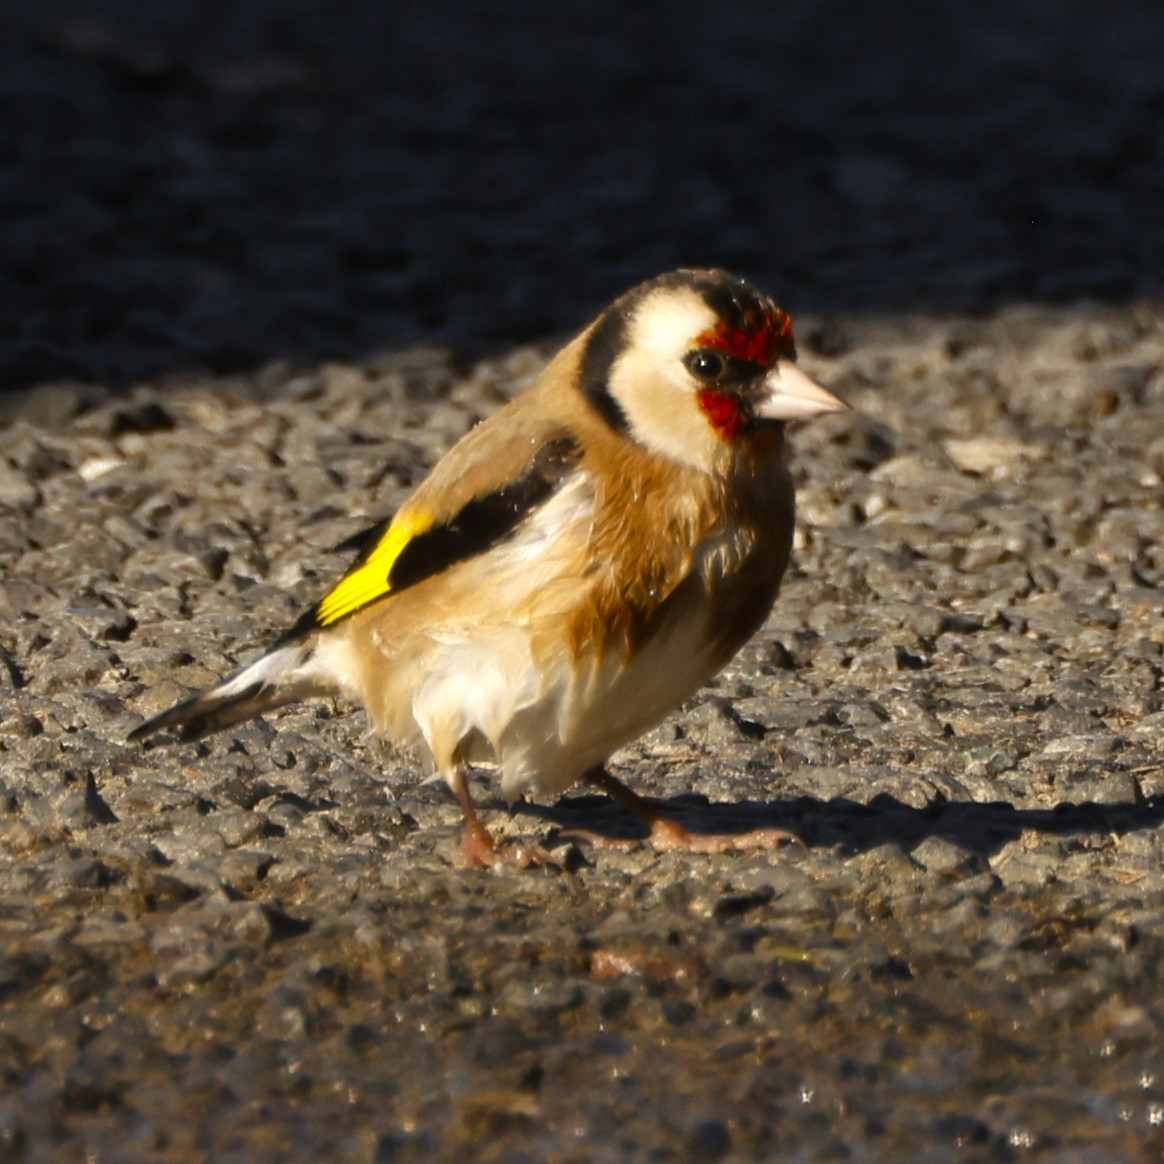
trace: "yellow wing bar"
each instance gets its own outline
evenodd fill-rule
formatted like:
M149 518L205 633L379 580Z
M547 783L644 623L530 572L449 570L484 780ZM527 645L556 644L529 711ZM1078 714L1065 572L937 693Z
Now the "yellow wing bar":
M393 566L400 554L412 539L430 529L433 524L432 516L423 512L407 515L399 514L373 547L332 589L319 603L314 612L319 626L328 626L391 593L390 574Z

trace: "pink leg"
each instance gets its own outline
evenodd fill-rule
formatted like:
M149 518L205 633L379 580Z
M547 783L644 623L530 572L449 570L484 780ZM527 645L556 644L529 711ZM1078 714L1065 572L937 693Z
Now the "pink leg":
M496 842L476 811L467 783L467 769L459 764L454 773L453 787L462 811L464 822L461 847L463 860L468 867L483 868L495 863L497 852Z
M649 830L649 841L660 853L681 850L713 854L737 851L757 851L777 849L788 843L802 843L796 835L782 829L760 829L742 833L709 834L692 832L664 812L657 803L637 794L608 773L605 768L599 767L587 772L585 778L643 823Z

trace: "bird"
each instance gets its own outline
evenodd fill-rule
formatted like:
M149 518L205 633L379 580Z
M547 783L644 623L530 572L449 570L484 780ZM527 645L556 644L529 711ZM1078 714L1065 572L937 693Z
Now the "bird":
M257 659L132 730L133 741L170 728L189 741L305 698L342 696L362 705L377 732L426 756L457 797L463 817L461 852L466 865L481 867L512 858L481 819L467 784L472 767L492 766L505 800L555 796L585 780L640 817L657 847L734 848L730 840L702 841L606 770L611 753L648 731L716 675L765 622L775 602L792 548L795 504L784 435L787 422L849 408L798 366L791 315L749 281L719 269L678 269L647 280L622 294L549 361L530 389L466 432L393 515L343 546L356 555L338 581Z

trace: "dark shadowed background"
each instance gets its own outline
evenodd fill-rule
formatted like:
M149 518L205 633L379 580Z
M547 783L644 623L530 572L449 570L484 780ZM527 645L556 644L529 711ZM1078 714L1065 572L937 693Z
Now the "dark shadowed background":
M6 0L0 21L0 387L71 377L122 383L180 367L247 368L274 357L361 356L398 341L434 337L476 350L570 328L638 278L678 264L723 264L755 277L799 310L986 308L1011 300L1125 299L1160 284L1164 255L1164 7L1149 0L1105 3L984 0L968 3L737 0L719 5L591 0L584 4L267 0Z

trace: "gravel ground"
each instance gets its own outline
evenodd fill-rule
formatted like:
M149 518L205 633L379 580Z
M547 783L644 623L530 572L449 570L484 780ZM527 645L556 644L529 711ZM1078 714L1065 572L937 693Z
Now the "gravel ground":
M595 796L509 814L482 792L504 834L558 842L574 873L460 870L456 804L368 736L362 715L324 705L296 709L195 746L127 747L128 728L267 642L336 572L329 547L395 502L452 439L528 377L542 353L525 348L459 376L445 352L421 348L381 362L141 390L87 409L56 430L18 421L2 440L7 684L2 787L4 1142L23 1159L421 1159L473 1150L484 1159L660 1159L711 1154L821 1158L1140 1159L1163 1149L1161 774L1164 500L1164 312L1132 309L1004 311L988 320L803 321L831 355L808 351L805 362L858 408L796 433L802 519L797 564L770 624L708 692L615 762L635 788L675 800L699 827L786 826L804 839L774 857L656 855L644 845L599 851L553 839L572 825L622 833L628 825Z
M557 46L604 101L630 103L616 147L570 101L580 80L529 53L516 17L496 22L496 53L471 51L472 19L431 6L404 21L388 82L372 34L386 18L350 0L325 22L286 4L157 5L4 6L4 226L14 259L1 286L6 425L0 436L0 877L0 1158L27 1161L789 1160L1140 1161L1164 1154L1164 774L1157 755L1164 719L1164 307L1160 307L1164 18L1148 5L1111 5L1104 22L1044 24L1039 4L976 5L938 63L900 30L921 4L873 28L845 3L792 6L703 81L708 107L684 105L685 61L719 61L755 12L740 4L693 45L694 14L645 46L634 26L601 37L604 4ZM681 259L736 264L796 312L804 364L856 407L794 432L801 516L795 564L770 623L708 691L614 761L617 774L703 828L787 827L803 839L772 856L657 856L601 798L578 795L508 813L482 781L477 793L498 832L554 845L573 872L460 869L457 806L345 706L298 707L195 745L126 746L135 723L268 643L337 573L332 545L394 507L456 436L530 381L563 329L639 276ZM748 180L740 143L784 120L793 159L769 206ZM691 158L649 144L664 105L691 119ZM789 44L779 102L763 102L765 45ZM440 104L419 104L444 34L452 47ZM599 849L568 839L572 827L604 832L627 845ZM545 204L524 201L522 175L550 182ZM514 121L541 84L545 122ZM643 53L661 80L640 102ZM681 173L685 200L650 202ZM409 128L398 149L382 143L401 117ZM449 168L470 163L467 195Z

